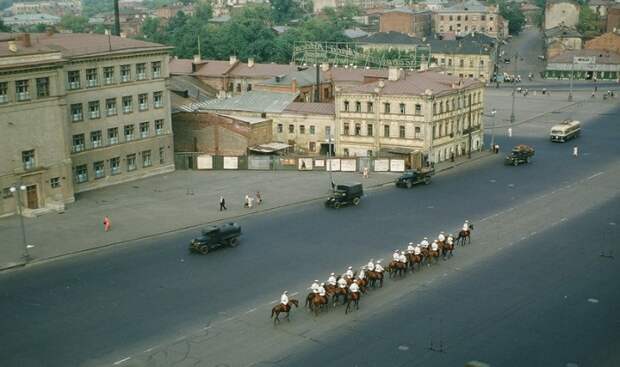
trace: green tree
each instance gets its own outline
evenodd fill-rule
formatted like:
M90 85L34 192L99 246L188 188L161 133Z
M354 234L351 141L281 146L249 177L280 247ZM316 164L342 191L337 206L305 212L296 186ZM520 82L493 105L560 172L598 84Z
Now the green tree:
M1 18L0 19L0 32L11 32L11 27L7 25L6 26Z
M501 2L499 8L501 16L509 22L509 32L511 35L515 35L519 34L523 27L525 23L525 17L520 7L519 3L515 2Z
M582 6L580 11L578 24L577 27L578 31L584 34L591 34L600 32L600 23L599 16L587 6Z
M69 30L74 33L84 33L87 29L89 25L88 22L88 18L82 16L66 15L61 18L60 25L63 29Z
M273 19L276 24L285 24L289 21L298 17L303 13L298 2L294 0L271 0L272 15Z

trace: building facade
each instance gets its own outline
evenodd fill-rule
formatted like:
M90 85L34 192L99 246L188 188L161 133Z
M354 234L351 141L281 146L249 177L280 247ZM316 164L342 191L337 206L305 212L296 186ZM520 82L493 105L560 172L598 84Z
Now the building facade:
M576 27L579 21L580 6L576 1L570 0L550 0L546 3L544 15L544 29L547 30L559 26L572 27Z
M405 154L420 153L424 155L426 162L439 162L482 148L483 136L482 114L484 103L484 83L472 80L465 80L432 72L401 73L392 68L388 80L336 91L336 154L344 156L374 156L396 151Z
M603 50L618 53L620 54L620 34L608 32L600 36L585 42L585 49Z
M380 15L380 21L379 32L398 32L417 37L424 37L429 35L431 28L431 20L432 16L430 11L417 11L417 12L407 8L397 8L384 11L384 13Z
M439 34L450 35L464 35L473 32L480 32L495 38L502 38L507 36L507 27L504 20L500 15L497 6L487 6L475 0L470 0L460 3L435 11L433 17L434 32Z
M32 40L4 42L0 62L5 63L25 55L44 55L47 51L60 49L57 71L47 82L39 80L38 73L19 77L4 75L0 81L5 89L5 102L0 109L14 109L18 111L11 119L12 126L48 126L47 118L33 119L29 115L17 113L31 103L45 107L44 116L55 116L56 134L62 130L62 136L49 141L22 134L19 140L13 139L3 144L13 158L22 153L23 171L16 170L16 160L8 167L2 167L2 186L23 180L41 167L45 167L63 162L62 175L54 173L54 177L41 177L43 184L37 184L37 202L28 208L35 209L54 209L47 201L72 202L73 194L174 170L172 133L170 117L170 98L166 86L169 47L145 42L101 35L69 34L35 35ZM49 97L43 105L43 99L23 96L42 93L38 87L49 83ZM65 155L47 153L50 148ZM48 192L52 189L62 188L62 195L58 191ZM23 72L29 72L27 67L20 64ZM2 113L2 120L11 115ZM36 127L30 131L40 132ZM44 161L53 158L53 162Z
M587 49L585 50L567 51L549 59L544 73L545 78L550 79L562 79L566 80L571 79L571 72L574 79L581 80L610 80L614 81L620 78L620 54L602 50Z

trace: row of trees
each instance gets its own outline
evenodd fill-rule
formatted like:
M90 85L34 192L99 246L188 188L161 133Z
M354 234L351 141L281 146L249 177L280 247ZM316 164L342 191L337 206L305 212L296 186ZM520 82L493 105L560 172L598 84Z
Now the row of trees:
M343 30L355 24L353 18L360 10L351 6L336 10L328 10L323 17L304 17L293 27L283 34L279 35L272 29L274 25L283 23L298 16L297 12L302 10L294 7L294 2L288 0L290 6L281 5L287 1L273 1L272 6L258 5L244 7L234 14L229 22L222 24L211 24L207 22L212 16L211 8L207 5L200 5L193 16L188 16L181 12L169 20L168 24L163 24L157 19L146 19L142 31L144 40L173 45L175 55L182 58L189 58L198 53L198 44L203 58L225 59L232 55L236 55L243 60L253 56L257 62L270 62L287 63L291 61L294 44L301 41L343 42L350 39L343 35Z

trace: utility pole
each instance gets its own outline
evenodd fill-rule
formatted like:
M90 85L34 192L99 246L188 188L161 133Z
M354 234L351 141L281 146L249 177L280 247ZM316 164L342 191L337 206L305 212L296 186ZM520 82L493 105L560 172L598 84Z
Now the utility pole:
M320 66L318 62L316 64L316 86L314 98L314 102L320 102Z
M332 147L331 138L331 128L329 129L328 138L328 162L326 165L326 169L327 167L329 172L330 186L330 190L333 194L334 190L334 183L332 174L331 157L331 151Z
M515 71L513 76L513 80L512 101L512 105L510 119L510 124L514 123L516 119L515 114L515 108L516 88L516 80L515 78L517 74L518 69L517 66L518 62L518 58L519 56L517 51L515 54Z
M113 7L114 5L114 26L113 35L118 36L120 36L121 31L120 24L120 17L119 4L119 0L114 0Z
M471 158L472 142L472 96L471 92L468 96L469 110L468 115L469 113L468 135L468 158Z
M573 101L573 81L575 58L573 55L571 66L570 85L569 93L568 97L568 101L571 102Z

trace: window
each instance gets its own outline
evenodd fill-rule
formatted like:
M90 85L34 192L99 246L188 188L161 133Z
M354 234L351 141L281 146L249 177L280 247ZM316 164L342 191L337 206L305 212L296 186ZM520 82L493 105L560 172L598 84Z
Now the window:
M325 126L325 134L328 139L330 139L331 135L331 126Z
M348 148L344 148L343 151L344 156L347 157L349 156L349 150Z
M433 103L433 109L432 107L433 115L437 114L437 103Z
M460 59L459 62L459 67L464 67L464 59Z
M155 108L159 108L163 107L163 93L162 91L158 91L153 93L153 100L154 106Z
M129 82L131 79L131 66L129 65L121 65L120 68L121 82Z
M440 16L440 20L443 21L444 21L444 16Z
M305 134L305 125L300 125L299 129L299 133L301 134Z
M132 171L137 169L136 162L136 155L134 154L130 154L126 156L127 164L127 171Z
M120 157L115 157L110 159L110 167L111 175L115 175L120 173Z
M277 131L278 133L282 133L283 131L283 124L278 124L277 127Z
M374 135L373 128L373 124L367 124L367 136L372 136Z
M105 177L104 161L98 161L96 162L94 162L93 166L95 174L95 179L99 179Z
M134 126L133 124L131 125L125 125L124 127L124 131L125 141L129 141L133 140L134 136Z
M160 78L161 76L161 62L159 61L155 62L152 62L151 67L152 65L152 74L153 78Z
M367 111L368 113L372 113L373 111L373 102L367 102Z
M457 21L461 21L461 17L459 14L457 17Z
M116 127L114 128L109 128L108 131L108 144L111 145L116 144L119 142L118 137L118 128Z
M479 66L484 66L484 60L481 59L479 63L481 65Z
M486 15L481 15L481 20L484 21L486 20Z
M448 60L448 66L452 66L452 60L450 57Z
M465 15L464 18L465 21L468 21L468 15Z
M31 169L35 167L35 150L29 150L25 151L22 151L22 160L23 166L25 170Z
M132 96L123 96L122 98L123 112L126 113L131 113L132 111Z
M106 110L107 116L113 116L117 114L116 99L117 98L113 98L109 99L106 99Z
M79 152L83 151L85 148L85 141L84 134L76 134L78 135L73 135L72 140L72 152L76 153Z
M388 125L384 125L384 137L390 137L390 126Z
M90 136L91 144L93 148L97 148L103 146L102 135L101 131L99 130L91 132Z
M450 22L451 21L453 21L453 17L451 14L449 17Z
M8 101L8 83L6 82L0 82L0 103L7 103Z
M400 114L405 114L406 112L406 108L404 103L400 103L399 106Z
M444 111L444 104L442 100L439 105L439 112L441 115Z
M97 70L96 68L92 68L90 69L86 69L86 77L87 87L95 87L98 85Z
M89 113L90 119L96 119L100 117L100 102L98 101L92 101L88 103L89 109Z
M109 85L113 83L114 81L114 67L104 67L104 83L105 85Z
M81 87L80 82L80 71L76 70L74 71L68 71L67 73L68 87L69 90L73 90L78 89Z
M144 111L148 109L148 94L140 94L138 95L139 105L139 109L140 111Z
M236 86L236 91L240 93L241 91L241 83L237 83Z
M399 137L401 138L405 138L405 126L401 126L403 125L399 126Z
M159 159L160 165L165 163L165 151L164 147L160 147L159 150Z
M148 167L152 166L151 153L151 151L149 150L147 151L143 151L142 154L142 163L143 167Z
M473 59L470 59L469 62L469 67L473 67L474 66L474 62Z
M343 131L344 135L349 135L350 133L350 127L349 123L344 123L343 127Z
M37 78L36 81L37 97L48 97L49 95L49 80L48 76L43 78Z
M50 184L51 188L59 188L61 185L60 181L60 177L54 177L50 179Z
M88 180L88 172L87 165L80 165L75 167L75 181L76 183L80 183L87 182Z
M415 104L415 114L417 115L421 115L422 111L421 110L421 104Z
M309 131L310 135L315 135L315 127L314 125L310 125L309 127Z
M29 81L27 80L20 80L16 81L16 91L17 101L23 101L28 100L30 99L29 88Z
M355 112L361 112L361 102L357 101L355 103Z
M344 111L347 112L349 111L349 101L344 101Z
M146 79L146 64L144 63L140 63L136 64L136 74L137 80L142 80Z
M150 125L149 127L149 122L141 122L139 126L140 132L140 136L141 138L145 138L148 137L149 133Z
M13 193L11 192L9 187L5 187L7 188L3 188L2 193L3 200L4 199L11 198L13 195Z
M384 103L384 113L388 114L389 112L390 114L390 103Z
M316 152L316 143L314 142L309 142L309 151L312 152Z
M288 127L288 132L291 134L295 133L294 132L294 126L293 124L289 124Z
M489 19L491 21L493 21L493 16L490 16Z
M155 125L156 135L160 135L164 133L164 120L162 119L159 119L155 120Z
M361 124L357 123L355 125L355 136L360 136L361 134Z
M252 84L248 83L246 87L246 91L252 91Z
M70 106L71 114L71 118L73 122L83 121L83 117L82 104L80 103L77 104L73 104Z
M420 139L421 137L421 128L419 127L415 127L414 132L414 138L416 139Z

